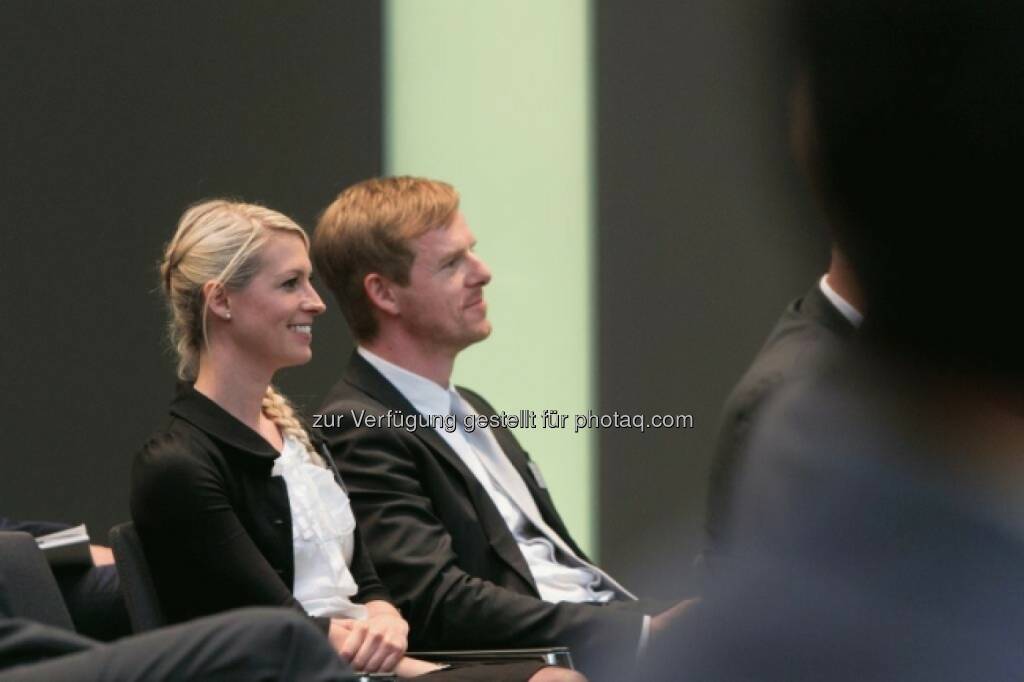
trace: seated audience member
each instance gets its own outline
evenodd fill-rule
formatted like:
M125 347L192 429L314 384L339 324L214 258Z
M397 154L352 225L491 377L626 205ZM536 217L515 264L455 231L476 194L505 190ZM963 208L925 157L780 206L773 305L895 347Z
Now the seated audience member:
M659 657L664 667L650 679L740 680L1016 680L1024 676L1024 598L1018 584L1024 571L1024 353L1024 336L1011 318L1020 293L1018 230L1019 184L1014 170L1023 154L1024 7L990 0L798 0L796 6L816 190L863 292L865 317L854 341L829 353L820 371L780 391L753 429L744 479L738 491L730 557Z
M291 606L307 613L356 671L396 671L405 678L433 671L435 679L528 680L578 680L571 671L549 668L539 661L496 664L435 673L442 666L404 657L408 625L388 599L363 544L337 471L296 416L290 404L270 383L277 369L306 363L311 357L312 324L325 307L312 285L306 233L287 217L260 206L212 200L188 209L166 250L161 270L171 316L170 331L179 356L178 374L185 383L170 406L171 421L148 442L136 458L133 469L131 507L166 613L176 621L247 605Z
M834 245L828 272L803 296L790 303L747 370L726 400L713 456L706 510L705 541L700 560L702 574L706 577L727 552L734 489L748 460L750 431L761 416L763 408L783 389L802 378L815 375L820 369L820 359L835 347L844 345L851 339L863 318L862 305L855 278L845 257Z
M91 638L103 641L110 641L130 633L130 623L120 591L119 579L111 550L106 546L90 545L93 566L68 566L54 569L54 574L77 631ZM68 524L46 521L18 521L0 516L0 531L16 531L25 532L37 537L71 528Z
M4 577L0 572L0 677L6 682L140 682L224 680L338 682L351 679L348 669L320 634L303 618L285 610L247 609L141 635L124 638L112 644L103 644L72 632L14 617L9 606Z
M835 230L829 230L832 241L831 258L827 272L805 295L789 304L752 362L725 402L712 460L706 509L705 542L698 562L703 576L707 576L727 553L734 491L748 457L750 433L763 411L777 393L794 382L817 373L824 358L834 349L850 341L863 320L863 296L848 258L836 240ZM791 109L791 140L795 158L806 176L814 174L809 126L806 88L796 88Z
M459 208L459 194L446 183L421 178L397 177L366 180L343 191L324 212L314 236L313 255L317 269L336 298L358 344L342 379L334 386L321 409L329 447L343 475L379 574L412 626L412 643L421 648L445 648L460 644L477 647L569 646L579 667L590 677L627 675L650 633L667 623L672 613L650 620L652 605L638 603L635 596L589 560L567 531L536 465L507 429L483 427L467 432L463 426L466 415L494 416L495 410L478 393L450 384L457 354L491 334L483 290L492 277L489 268L474 251L475 238ZM373 424L355 424L353 414L375 419ZM445 417L454 418L453 429L437 421ZM405 428L407 419L417 419L417 428Z

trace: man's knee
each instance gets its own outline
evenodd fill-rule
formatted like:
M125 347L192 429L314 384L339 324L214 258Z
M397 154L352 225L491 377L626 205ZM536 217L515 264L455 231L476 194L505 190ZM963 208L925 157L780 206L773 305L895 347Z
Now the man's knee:
M229 634L231 641L238 645L237 649L245 653L245 660L250 665L276 671L275 675L280 679L296 679L316 681L341 679L350 672L348 667L331 646L327 637L308 617L291 609L248 608L233 612L232 629Z
M291 609L254 607L235 610L221 616L227 621L226 626L235 632L236 637L252 641L254 647L279 645L283 638L294 637L300 640L316 640L320 643L324 643L325 637L315 626L309 618Z
M310 619L306 616L293 609L265 607L250 607L233 611L239 621L249 623L251 627L265 629L294 630L305 633L313 633L322 635Z

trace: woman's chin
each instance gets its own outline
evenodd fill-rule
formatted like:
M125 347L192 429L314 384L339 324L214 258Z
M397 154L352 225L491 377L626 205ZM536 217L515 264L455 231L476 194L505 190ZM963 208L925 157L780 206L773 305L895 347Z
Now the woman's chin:
M299 352L282 359L278 364L278 369L288 369L286 368L301 366L309 363L312 358L312 350L308 348L303 352Z

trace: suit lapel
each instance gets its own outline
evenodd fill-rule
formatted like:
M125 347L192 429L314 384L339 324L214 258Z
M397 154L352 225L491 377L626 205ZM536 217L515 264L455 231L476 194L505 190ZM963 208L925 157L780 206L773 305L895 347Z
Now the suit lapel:
M537 593L535 581L516 542L503 518L486 491L478 480L440 434L431 428L418 428L413 433L434 453L458 473L468 493L489 542L499 556ZM394 386L357 352L353 352L345 376L347 382L388 408L407 414L420 414ZM530 487L529 473L523 476ZM523 475L520 466L513 460L515 467ZM500 442L504 449L506 443ZM536 495L531 485L531 492Z
M636 601L637 597L612 577L592 562L573 540L550 500L550 495L543 492L528 465L528 457L509 430L502 428L492 428L491 430L503 452L522 478L549 530L556 534L561 541L570 548L575 555L590 565L591 569L603 577L607 585L622 596ZM480 414L491 416L495 414L494 410L480 397L465 389L460 389L460 394L469 401ZM549 540L558 546L557 542L549 536ZM548 536L548 531L541 530Z
M573 550L578 556L591 563L589 558L574 541L550 500L550 496L541 488L528 464L528 457L509 430L502 428L496 428L491 430L501 448L524 481L544 520ZM482 415L490 416L495 413L486 405L475 399L473 393L460 389L460 393Z
M390 409L396 410L404 414L420 415L420 414L396 388L358 353L354 352L346 374L346 381ZM476 479L458 456L435 430L430 428L418 428L412 433L425 443L459 473L466 482L476 482Z

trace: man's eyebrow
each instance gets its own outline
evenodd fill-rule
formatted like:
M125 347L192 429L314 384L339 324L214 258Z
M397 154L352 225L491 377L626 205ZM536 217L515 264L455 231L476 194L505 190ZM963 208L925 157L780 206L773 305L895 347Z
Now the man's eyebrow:
M472 248L472 244L470 247L457 247L449 251L444 253L439 260L440 263L445 263L451 259L466 253L467 249Z

